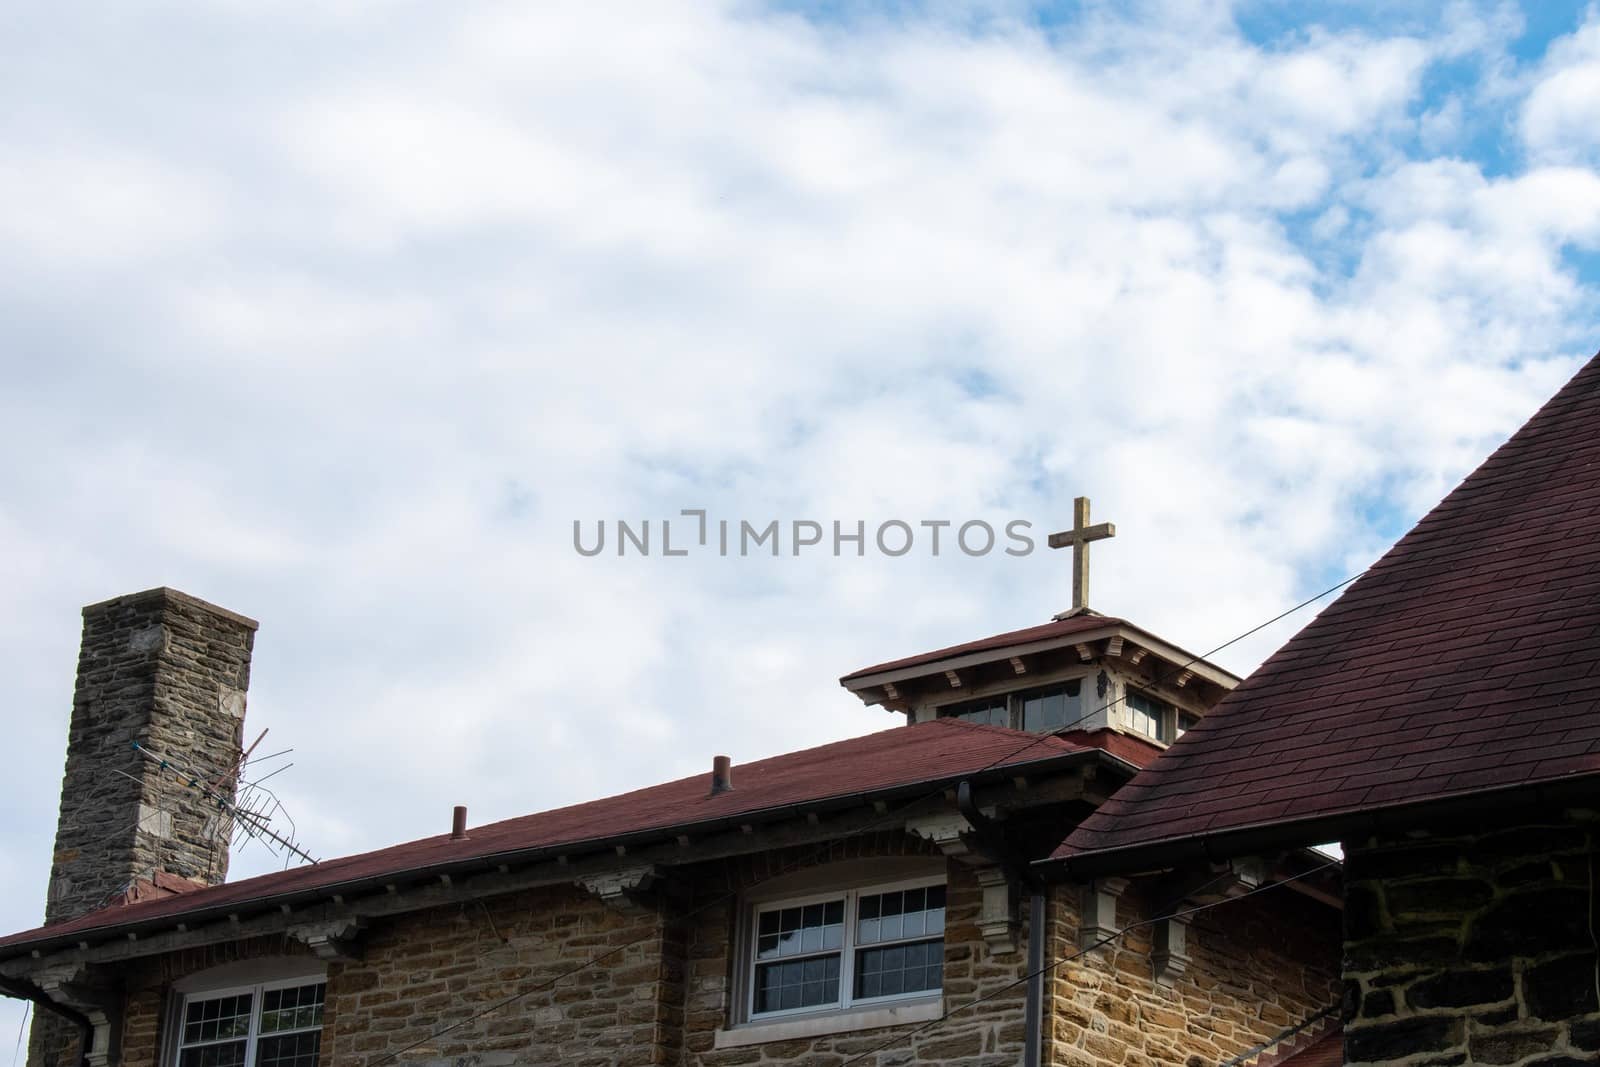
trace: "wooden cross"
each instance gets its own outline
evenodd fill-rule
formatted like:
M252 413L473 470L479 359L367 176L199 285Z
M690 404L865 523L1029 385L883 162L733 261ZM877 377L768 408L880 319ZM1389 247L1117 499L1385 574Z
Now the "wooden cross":
M1077 497L1074 502L1074 525L1071 530L1049 534L1047 543L1050 548L1057 549L1071 546L1073 550L1073 611L1087 608L1089 588L1089 546L1091 542L1116 536L1114 524L1106 523L1089 526L1090 502L1087 497Z

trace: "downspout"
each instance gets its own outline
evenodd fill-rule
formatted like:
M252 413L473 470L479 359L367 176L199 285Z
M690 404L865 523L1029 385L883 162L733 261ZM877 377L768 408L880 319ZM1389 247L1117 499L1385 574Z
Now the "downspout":
M1045 894L1043 884L1031 886L1028 956L1029 969L1025 1008L1025 1032L1027 1036L1024 1057L1024 1067L1039 1067L1042 1045L1045 934Z
M1029 926L1027 956L1027 981L1025 1005L1025 1039L1023 1067L1040 1067L1042 1043L1045 941L1045 883L1035 873L1025 858L1018 858L1013 854L995 823L977 808L970 783L964 780L958 785L957 798L958 810L973 828L977 851L998 864L1014 879L1029 890Z
M89 1017L72 1008L58 1003L36 987L0 976L0 993L13 998L28 1000L40 1008L47 1010L77 1025L80 1031L80 1062L84 1067L88 1067L90 1054L92 1050L94 1027Z

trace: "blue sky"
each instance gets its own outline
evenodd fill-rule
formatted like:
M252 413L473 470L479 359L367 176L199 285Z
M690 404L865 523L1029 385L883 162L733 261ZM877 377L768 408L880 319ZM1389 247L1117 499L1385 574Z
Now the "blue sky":
M11 828L0 839L0 926L25 928L41 915L82 604L166 583L261 619L248 721L297 751L281 792L315 851L335 855L440 831L457 802L477 821L524 813L703 770L714 751L746 760L892 725L839 689L836 677L868 663L1044 620L1067 604L1069 571L1058 553L585 559L571 549L572 521L660 518L697 506L736 521L1029 520L1042 535L1084 494L1119 536L1095 551L1094 603L1193 648L1211 648L1367 564L1600 348L1600 14L1588 5L1274 3L774 5L253 5L154 0L86 13L61 6L7 10L0 49L0 344L0 641L13 772L0 784ZM1245 672L1293 631L1294 619L1227 651L1223 665ZM0 1034L19 1019L0 1001Z

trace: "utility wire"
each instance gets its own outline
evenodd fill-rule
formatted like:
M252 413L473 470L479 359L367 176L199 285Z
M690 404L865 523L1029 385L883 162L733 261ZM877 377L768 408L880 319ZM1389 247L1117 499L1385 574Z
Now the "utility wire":
M1336 1004L1324 1008L1276 1035L1267 1041L1252 1047L1221 1063L1218 1067L1237 1067L1290 1039L1338 1011L1340 1005Z
M26 1031L27 1023L30 1011L33 1003L29 1001L25 1003L24 1011L20 1025L14 1054L12 1067L16 1067L22 1044L23 1036Z
M638 937L585 960L571 969L484 1007L462 1019L441 1028L377 1060L371 1067L385 1067L405 1054L554 985L633 947L654 939L654 933ZM797 858L753 883L717 896L683 914L682 920L692 919L703 912L726 903L740 894L830 854L836 846L857 837L891 825L913 808L943 793L942 787L919 796L874 821L830 840L817 850ZM1356 580L1363 572L1358 572L1272 618L1163 673L1159 683L1316 602ZM1126 693L1049 733L1037 736L968 774L975 775L1013 761L1016 757L1060 733L1065 732L1126 700ZM1118 932L1117 936L1142 924L1136 924Z
M936 1018L894 1036L842 1062L838 1067L849 1067L905 1039L939 1024L953 1016L970 1010L998 997L1037 976L1049 974L1059 967L1119 939L1130 932L1166 920L1194 915L1280 887L1310 876L1338 864L1335 859L1327 863L1284 879L1257 887L1244 893L1186 909L1176 910L1130 924L1115 931L1091 945L1057 959L959 1007L946 1011Z

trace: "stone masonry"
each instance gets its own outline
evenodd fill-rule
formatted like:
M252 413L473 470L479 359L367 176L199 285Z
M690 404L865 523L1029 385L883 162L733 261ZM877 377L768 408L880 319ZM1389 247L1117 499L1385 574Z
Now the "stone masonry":
M716 1034L729 1025L737 913L726 894L817 863L815 850L779 849L686 867L669 875L658 892L617 907L575 886L559 885L396 916L366 929L359 960L330 963L322 1064L343 1067L517 1067L557 1063L588 1067L740 1067L791 1063L836 1067L859 1055L871 1067L941 1064L1012 1067L1023 1059L1026 923L1013 953L994 951L977 926L982 891L971 870L906 834L883 833L842 842L830 862L920 855L946 865L948 884L943 1021L716 1049ZM1059 967L1046 983L1044 1062L1065 1067L1207 1067L1280 1033L1336 1000L1337 918L1331 910L1284 890L1281 897L1239 902L1192 926L1187 970L1170 983L1155 978L1148 929ZM221 962L306 951L290 939L260 939L154 958L128 970L122 1061L128 1067L157 1067L164 992L174 979ZM1048 950L1058 960L1077 950L1077 887L1050 887ZM1119 923L1134 922L1154 904L1134 889L1120 901ZM609 952L601 964L566 975L584 961ZM979 1011L961 1010L986 997Z
M1170 910L1171 903L1135 885L1117 900L1116 926L1135 928L1114 942L1088 951L1053 970L1047 983L1045 1063L1061 1067L1213 1067L1232 1056L1273 1039L1292 1026L1336 1004L1338 995L1337 913L1284 887L1256 898L1234 901L1194 916L1187 934L1188 961L1181 974L1157 975L1155 930L1139 921ZM1069 886L1050 886L1048 958L1060 960L1079 952L1080 896Z
M1393 1063L1449 1067L1474 1064L1555 1067L1600 1061L1600 963L1597 959L1597 905L1594 888L1598 828L1593 821L1567 816L1529 824L1445 828L1413 835L1374 838L1344 845L1349 863L1344 958L1347 1063Z
M210 884L225 879L231 826L190 782L190 778L231 800L239 757L255 622L176 591L160 588L86 606L55 847L47 895L46 923L65 921L104 905L134 882L161 870ZM39 1017L30 1042L30 1065L66 1064L65 1047L76 1044L76 1031L51 1015ZM188 777L164 770L132 749L135 741L185 767Z

